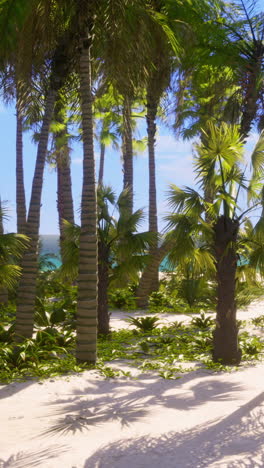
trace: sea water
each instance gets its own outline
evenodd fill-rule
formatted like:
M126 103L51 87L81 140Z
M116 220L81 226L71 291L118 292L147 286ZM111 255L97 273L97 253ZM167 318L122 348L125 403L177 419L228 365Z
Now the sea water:
M59 236L57 235L40 235L40 255L44 255L46 256L46 260L50 262L54 265L54 268L59 268L61 265L60 249L59 242ZM160 267L160 271L166 271L170 270L167 263L167 259L166 258L161 262ZM45 270L50 268L44 267L44 271Z

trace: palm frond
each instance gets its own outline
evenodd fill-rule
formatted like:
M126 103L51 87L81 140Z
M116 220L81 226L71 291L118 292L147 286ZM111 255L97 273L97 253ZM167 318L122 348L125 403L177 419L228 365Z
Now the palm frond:
M264 175L264 131L262 131L259 138L258 142L256 144L251 156L251 161L253 169L253 179L263 179Z
M194 216L200 216L205 210L204 200L202 196L198 192L191 188L186 186L181 189L172 183L168 192L168 204L174 211L179 212L183 212L187 214L190 214Z

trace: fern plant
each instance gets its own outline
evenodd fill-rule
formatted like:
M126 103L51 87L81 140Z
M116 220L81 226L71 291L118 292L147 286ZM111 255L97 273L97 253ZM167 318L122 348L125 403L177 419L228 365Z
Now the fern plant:
M210 317L206 317L204 312L201 312L199 317L196 317L192 318L191 323L191 325L201 329L206 329L210 327L214 324L214 320Z
M130 316L127 320L130 324L135 326L136 328L142 332L149 332L156 328L158 325L159 319L157 316L139 317L141 318L136 317L132 317Z

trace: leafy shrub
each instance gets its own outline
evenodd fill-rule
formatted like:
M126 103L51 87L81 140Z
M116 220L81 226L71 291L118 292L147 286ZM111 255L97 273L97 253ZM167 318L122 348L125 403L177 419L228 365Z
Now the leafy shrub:
M250 337L246 331L245 333L241 334L239 338L240 343L240 347L242 350L243 355L245 355L251 357L257 357L259 353L263 350L264 346L263 344L257 336Z
M156 308L169 307L171 304L165 292L161 290L157 291L155 291L150 294L148 304L150 309Z
M191 325L201 329L206 329L213 325L214 324L214 320L210 317L206 317L204 312L201 312L200 316L192 318L191 323Z
M135 299L134 294L131 289L127 288L125 289L116 289L110 292L109 295L109 304L110 308L115 308L128 310L132 309L136 309L136 303Z
M47 345L52 347L54 345L63 347L67 347L71 346L74 342L75 338L74 334L70 331L61 331L61 332L55 329L55 328L48 327L46 328L38 331L36 335L35 341L41 346L43 345Z
M174 321L173 323L172 321L171 327L175 329L183 329L185 328L185 324L183 322L179 321Z
M7 305L1 305L0 308L0 323L3 324L7 324L14 321L16 313L16 308L14 303L9 302Z
M142 332L147 332L151 331L157 327L159 319L157 316L149 316L147 317L143 317L139 318L133 317L129 317L127 320L130 324L135 326L136 327Z
M58 308L54 310L50 312L49 312L45 310L40 310L35 313L34 320L37 326L42 327L49 327L51 328L60 323L64 322L66 318L66 314L65 310L61 308Z
M197 335L199 336L195 336L190 346L192 346L194 350L205 352L209 353L211 351L212 347L212 335L205 334L200 332L201 333Z
M9 343L11 343L12 342L15 328L15 324L14 324L9 327L10 328L5 329L4 326L0 325L0 342Z
M237 281L236 292L236 299L237 307L240 308L246 307L253 301L262 296L263 296L263 289L262 285L257 283L253 284L246 282L241 281Z
M185 301L191 309L194 305L208 306L214 309L215 305L215 289L211 283L204 277L197 278L184 278L179 282L178 291L178 297Z
M264 327L264 315L261 315L261 316L253 318L251 321L255 326Z

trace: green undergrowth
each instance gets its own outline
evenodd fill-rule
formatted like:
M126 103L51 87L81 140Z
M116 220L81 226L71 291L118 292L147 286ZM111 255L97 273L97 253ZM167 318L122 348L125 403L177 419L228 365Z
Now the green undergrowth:
M81 364L77 364L74 356L75 340L75 333L71 328L61 329L50 323L46 328L38 328L34 338L15 346L12 342L13 327L3 330L0 336L0 383L6 383L16 380L41 379L81 372L87 369L95 369L103 376L107 378L122 377L131 377L131 372L118 369L118 361L123 361L144 373L149 372L166 379L179 379L182 374L195 370L194 363L213 371L229 371L235 368L214 363L211 359L213 320L209 320L202 314L186 325L179 322L175 322L165 327L157 328L156 320L152 321L153 326L152 330L142 331L139 323L137 328L114 331L107 337L100 336L98 340L98 360L95 366ZM261 360L264 352L264 344L262 339L245 331L240 333L240 344L244 361ZM258 326L263 326L261 321ZM241 321L240 325L246 325Z

